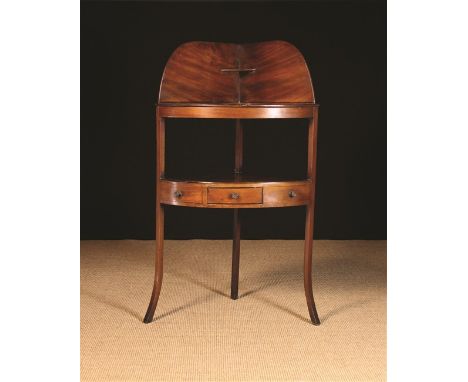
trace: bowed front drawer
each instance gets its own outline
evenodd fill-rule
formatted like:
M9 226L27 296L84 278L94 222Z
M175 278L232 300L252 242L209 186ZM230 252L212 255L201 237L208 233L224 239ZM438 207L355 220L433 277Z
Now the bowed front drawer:
M213 208L253 208L286 207L305 205L309 202L311 195L311 184L310 180L285 182L288 185L268 182L250 182L246 184L241 182L224 183L226 182L180 181L161 179L160 184L161 189L160 202L164 204L198 207Z
M263 187L241 187L237 188L219 187L208 187L207 192L207 203L212 204L261 204L263 197Z
M187 182L161 181L160 185L161 189L161 203L172 205L182 205L203 204L203 189L202 184Z

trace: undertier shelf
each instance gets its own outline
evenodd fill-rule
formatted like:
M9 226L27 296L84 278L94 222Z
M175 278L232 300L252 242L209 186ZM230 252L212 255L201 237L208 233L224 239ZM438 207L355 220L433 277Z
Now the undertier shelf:
M311 179L295 180L262 179L235 175L229 178L205 179L201 180L171 179L164 178L159 181L161 203L171 205L210 208L254 208L285 207L307 205L311 200L313 183Z

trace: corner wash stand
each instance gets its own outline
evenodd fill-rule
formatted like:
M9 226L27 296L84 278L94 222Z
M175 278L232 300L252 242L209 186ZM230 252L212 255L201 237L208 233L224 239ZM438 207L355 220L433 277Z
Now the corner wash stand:
M163 271L164 205L169 205L206 208L232 208L234 218L231 289L231 298L235 300L238 296L240 241L240 230L239 208L268 208L306 205L304 265L304 285L307 304L311 320L314 325L320 324L314 301L312 289L312 250L313 238L318 111L310 75L304 58L294 46L284 41L272 41L263 43L243 44L200 42L189 42L178 47L167 62L162 79L156 114L157 168L156 201L156 254L154 286L144 323L152 322L162 285ZM165 121L169 118L206 118L232 119L235 123L235 167L233 175L228 179L173 179L165 177ZM302 179L282 181L254 178L244 178L242 174L243 158L243 138L242 119L273 119L303 118L308 120L308 153L307 176Z

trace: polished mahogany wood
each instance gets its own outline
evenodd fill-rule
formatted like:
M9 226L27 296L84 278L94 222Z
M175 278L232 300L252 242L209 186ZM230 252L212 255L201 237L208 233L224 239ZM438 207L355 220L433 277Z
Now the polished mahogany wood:
M317 312L313 295L312 284L312 252L313 240L314 218L315 196L315 181L311 184L310 197L306 212L305 237L304 262L304 286L307 304L311 320L314 325L320 325L319 317ZM315 109L313 118L309 121L308 134L308 177L315 179L316 175L317 141L318 117L318 109Z
M237 49L235 44L230 44L203 42L189 42L179 46L171 55L166 65L161 82L159 97L159 103L174 102L217 103L228 103L238 102L238 91L237 74L225 73L221 69L238 68Z
M164 205L206 208L231 208L233 212L233 236L231 282L231 299L238 299L241 226L241 209L304 206L306 211L304 259L304 288L309 315L313 324L320 325L312 290L312 257L316 172L318 109L309 71L302 55L293 45L283 41L271 41L251 44L235 44L204 42L190 42L182 45L174 51L167 64L161 81L156 120L157 163L156 170L156 248L154 285L149 305L144 319L145 323L152 322L161 290L163 271ZM234 167L232 177L193 179L189 178L171 179L165 177L165 122L166 118L219 118L235 120ZM308 118L308 154L307 175L306 179L263 179L242 175L243 159L243 133L241 120L260 118Z
M248 119L262 119L267 118L271 119L275 118L279 119L298 118L311 118L313 114L313 109L318 107L318 105L307 104L257 105L223 105L211 106L177 105L170 105L160 104L158 107L161 116L169 118L197 118Z
M203 204L203 200L204 192L203 188L198 184L194 183L178 182L168 182L164 180L160 182L160 196L161 194L160 202L164 204L173 205Z
M238 297L239 271L240 259L240 250L241 228L241 213L239 209L234 209L233 218L233 233L232 256L231 279L231 299L236 300ZM243 170L243 129L241 120L237 119L235 126L235 135L234 162L235 167L233 172L235 177L240 178Z
M162 286L163 270L163 255L164 233L164 206L161 200L161 193L157 191L156 196L156 245L155 268L155 272L153 289L148 308L144 318L144 323L149 323L152 321L158 301ZM156 182L156 186L159 191L160 188L161 178L164 174L165 164L165 124L164 119L160 118L158 111L156 114L156 142L158 147L157 154L156 170L158 175Z
M180 45L173 53L167 62L161 82L159 103L207 103L211 104L234 103L274 103L315 102L311 78L308 68L302 55L292 44L284 41L275 41L247 44L237 44L206 42L195 41Z
M310 204L310 196L313 184L311 180L294 181L272 182L261 181L255 182L187 181L179 181L163 179L160 182L161 203L170 205L206 208L258 208L287 207L305 205ZM239 198L232 198L233 193L239 194Z
M263 189L260 187L236 187L238 188L230 187L207 187L207 203L212 204L231 204L235 205L248 204L261 204L263 197Z
M241 102L251 103L260 102L280 102L284 103L293 102L315 102L315 100L311 78L307 65L301 53L290 43L283 41L272 41L245 45L241 51L243 55L240 60L242 66L255 68L255 72L240 78L240 98Z
M241 224L241 219L240 221L241 213L241 209L234 209L233 234L232 260L231 275L231 299L236 300L238 297L239 272L240 258L240 246Z
M264 188L263 199L263 204L270 206L292 206L305 205L309 203L309 200L312 186L311 182L303 184L295 184L276 186L268 186Z
M235 163L234 174L240 174L242 173L243 165L243 128L240 120L238 119L236 120L235 131L235 146L234 153Z

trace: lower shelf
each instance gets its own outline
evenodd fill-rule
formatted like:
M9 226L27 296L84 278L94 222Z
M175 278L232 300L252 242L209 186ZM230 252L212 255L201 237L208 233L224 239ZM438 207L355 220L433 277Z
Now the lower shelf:
M306 205L310 202L313 183L311 179L295 181L259 181L255 182L235 181L225 182L209 181L189 181L161 179L159 192L160 194L160 200L162 204L205 208L260 208L283 207Z

